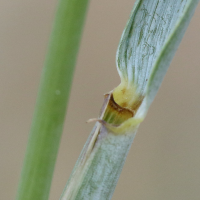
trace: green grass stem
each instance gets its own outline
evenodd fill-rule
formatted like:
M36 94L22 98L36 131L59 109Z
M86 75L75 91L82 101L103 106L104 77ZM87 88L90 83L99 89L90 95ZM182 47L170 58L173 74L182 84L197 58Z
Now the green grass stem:
M34 115L26 152L24 164L18 189L17 200L47 200L48 198L57 154L63 127L67 104L69 96L73 75L74 68L78 51L86 12L87 8L88 0L60 0L58 6L51 36L48 50L43 71Z

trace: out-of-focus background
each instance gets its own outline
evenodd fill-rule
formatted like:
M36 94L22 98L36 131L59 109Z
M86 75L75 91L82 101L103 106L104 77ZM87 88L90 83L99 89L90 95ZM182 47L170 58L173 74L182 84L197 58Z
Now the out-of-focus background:
M200 94L200 22L200 5L199 5L178 51L173 61L156 98L145 120L141 125L127 159L113 197L114 200L199 200L200 196ZM1 0L0 5L0 126L0 199L5 200L14 199L22 165L36 97L39 81L56 6L57 0L37 0L33 1L19 0ZM92 128L93 124L84 123L90 118L97 117L103 101L103 94L111 90L118 85L120 81L115 65L115 54L121 34L134 4L134 0L111 0L93 1L90 4L75 73L66 120L51 190L50 200L58 199L83 146Z

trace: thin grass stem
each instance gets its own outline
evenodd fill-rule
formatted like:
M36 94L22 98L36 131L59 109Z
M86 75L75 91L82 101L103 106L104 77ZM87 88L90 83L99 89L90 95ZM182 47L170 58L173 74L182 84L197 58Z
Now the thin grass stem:
M57 154L63 127L67 104L69 97L74 68L76 61L82 31L87 8L88 0L60 0L58 6L51 36L49 46L41 79L39 91L38 95L30 133L22 172L16 200L48 200L52 177Z

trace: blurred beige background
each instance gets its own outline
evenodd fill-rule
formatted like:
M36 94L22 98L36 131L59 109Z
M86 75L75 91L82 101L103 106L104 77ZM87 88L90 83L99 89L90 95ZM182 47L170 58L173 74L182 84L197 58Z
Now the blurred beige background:
M160 90L145 120L141 125L130 152L113 197L114 200L200 200L200 93L200 54L200 4L180 47L173 61ZM56 4L57 0L37 0L33 1L19 0L1 0L0 5L0 102L0 199L5 200L14 199L23 159L38 87L39 81ZM120 82L115 65L115 54L120 37L133 5L134 0L106 0L98 1L92 0L90 5L76 69L67 116L51 190L50 200L58 199L80 152L93 125L84 123L89 119L97 116L103 100L103 94L117 86Z

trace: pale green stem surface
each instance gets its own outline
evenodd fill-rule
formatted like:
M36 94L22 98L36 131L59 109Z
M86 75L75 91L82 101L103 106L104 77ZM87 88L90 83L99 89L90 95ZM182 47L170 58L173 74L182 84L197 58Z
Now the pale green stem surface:
M61 137L68 99L70 91L74 68L78 51L84 21L87 8L88 0L60 0L59 2L57 11L50 40L49 46L43 71L33 119L31 130L29 137L25 159L17 195L17 200L46 200L48 199L55 162Z
M113 99L112 103L108 103L107 99L105 99L100 117L96 120L97 122L87 141L63 192L60 200L110 200L112 196L127 155L134 138L139 125L145 117L150 106L160 86L166 72L193 15L199 0L137 0L126 27L121 38L117 53L117 67L121 80L121 84L111 92L109 98ZM133 116L129 116L132 112Z
M111 199L126 158L134 138L136 133L136 131L132 133L127 133L124 135L115 135L103 126L102 126L96 143L94 148L88 158L87 162L83 164L81 158L77 164L76 168L74 172L76 176L77 171L81 170L79 174L75 179L74 185L70 185L70 181L66 189L61 198L61 200L82 200L80 199L89 200L106 200ZM91 134L93 135L98 128L98 122L96 126ZM86 151L87 146L84 147L83 151ZM72 174L71 181L73 181L74 178Z

